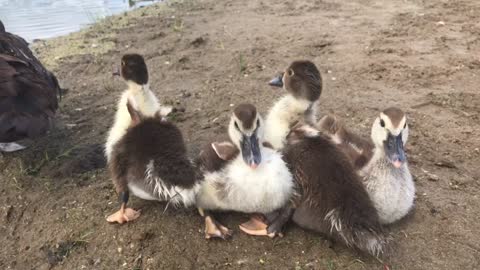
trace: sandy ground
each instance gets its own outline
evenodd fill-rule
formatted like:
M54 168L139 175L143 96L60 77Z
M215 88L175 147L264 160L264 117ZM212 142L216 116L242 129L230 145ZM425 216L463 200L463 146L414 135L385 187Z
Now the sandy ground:
M2 155L0 160L0 269L7 269L264 269L388 269L447 269L478 269L480 264L479 136L480 86L480 3L476 0L428 1L310 0L288 1L237 1L191 0L154 6L102 21L88 30L34 45L37 54L58 76L63 86L69 89L61 102L56 127L48 136L33 143L29 149L20 153ZM112 68L125 52L138 52L145 55L151 74L151 85L161 100L187 110L175 118L183 132L193 156L208 138L223 134L233 105L249 100L265 113L282 91L268 87L265 83L292 60L306 58L315 62L324 76L324 89L319 110L323 113L334 112L355 130L367 136L372 122L379 110L395 104L408 113L411 134L407 149L417 188L416 210L408 219L388 229L395 241L391 251L379 260L359 254L340 245L331 243L318 235L290 226L283 239L254 238L241 234L236 227L245 215L228 213L221 216L221 220L236 232L230 241L206 241L202 233L203 223L194 209L165 209L165 204L132 199L131 206L142 209L142 218L128 225L108 225L104 218L117 208L117 197L104 166L101 149L114 114L116 100L126 85L111 77Z

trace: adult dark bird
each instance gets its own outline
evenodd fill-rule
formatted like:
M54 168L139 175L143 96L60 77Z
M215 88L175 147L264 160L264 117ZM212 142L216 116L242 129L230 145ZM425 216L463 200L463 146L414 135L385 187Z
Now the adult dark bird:
M57 94L60 95L60 89L57 78L41 64L41 62L34 56L27 43L24 39L14 34L5 31L4 24L0 20L0 151L5 151L9 152L23 149L25 147L13 142L28 138L34 139L45 134L51 126L54 115L58 107Z

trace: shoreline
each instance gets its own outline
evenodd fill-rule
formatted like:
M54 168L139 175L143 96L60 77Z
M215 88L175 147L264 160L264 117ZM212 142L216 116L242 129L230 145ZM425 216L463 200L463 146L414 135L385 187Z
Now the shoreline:
M173 9L170 4L183 1L163 1L157 3L105 17L82 29L65 35L44 39L38 39L31 42L30 47L44 65L53 71L57 68L65 58L80 55L91 55L96 56L104 54L115 48L118 34L124 29L134 25L136 19L158 16Z

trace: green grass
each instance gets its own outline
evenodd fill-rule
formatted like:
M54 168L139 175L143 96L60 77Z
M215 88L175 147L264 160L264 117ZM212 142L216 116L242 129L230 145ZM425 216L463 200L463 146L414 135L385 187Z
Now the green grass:
M174 32L182 32L184 28L184 21L180 18L175 18L174 24L173 24L172 28Z
M240 72L242 75L245 74L245 73L247 69L247 62L244 56L242 55L244 54L240 54L238 58L238 63Z

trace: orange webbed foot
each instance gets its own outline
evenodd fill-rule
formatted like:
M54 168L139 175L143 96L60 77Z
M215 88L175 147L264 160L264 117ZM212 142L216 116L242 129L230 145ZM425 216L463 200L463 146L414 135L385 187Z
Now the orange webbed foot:
M241 230L247 234L251 235L260 236L268 236L271 238L275 237L277 235L274 233L268 233L267 229L268 227L268 223L267 225L265 219L263 216L259 215L252 215L249 221L246 222L240 225L239 224L240 231Z
M115 213L107 217L107 221L111 223L115 223L116 222L120 224L122 224L126 222L132 221L136 219L140 216L141 212L140 211L136 211L130 208L124 208L126 209L121 209Z
M216 221L210 216L206 216L205 219L205 238L207 239L216 238L220 238L225 240L231 237L233 232L226 227L222 225Z

